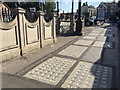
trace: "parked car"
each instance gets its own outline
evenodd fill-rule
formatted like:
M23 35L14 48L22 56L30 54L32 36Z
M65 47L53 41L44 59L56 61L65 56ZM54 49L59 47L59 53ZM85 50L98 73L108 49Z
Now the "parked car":
M90 25L91 25L95 24L96 18L96 16L91 17L89 19Z

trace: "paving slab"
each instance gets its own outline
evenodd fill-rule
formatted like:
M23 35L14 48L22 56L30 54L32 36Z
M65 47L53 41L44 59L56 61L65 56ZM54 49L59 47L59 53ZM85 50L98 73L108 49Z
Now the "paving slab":
M99 35L100 34L92 33L87 34L90 36L95 36L95 37Z
M89 63L85 62L79 62L79 63L67 79L61 87L66 88L111 88L112 74L112 69L111 67L107 67L102 65Z
M97 38L93 36L84 36L83 39L94 40Z
M29 79L25 77L18 76L9 74L4 74L3 72L2 77L2 88L4 88L1 90L4 90L5 87L6 88L13 90L17 90L14 88L20 88L20 90L25 90L27 89L21 89L24 88L29 88L27 90L29 90L35 88L49 88L47 89L52 88L59 88L56 86L52 85L40 82L30 79Z
M23 76L29 78L43 82L48 83L53 85L57 85L58 83L69 70L74 64L76 61L74 60L64 58L54 57L52 58L51 58L39 65L30 71L26 74Z
M111 42L105 42L101 41L97 41L92 45L96 47L107 48L113 48L113 43Z
M99 41L105 41L103 42L107 41L107 37L103 36L100 36L96 39Z
M66 56L69 56L75 58L79 58L87 48L88 47L83 46L79 46L71 45L70 46L58 53L58 54Z
M98 47L99 47L103 48L105 43L105 42L100 41L96 41L93 45L93 46Z
M112 66L117 67L117 61L118 63L117 58L117 53L116 55L117 51L115 47L114 49L105 49L104 53L103 64L111 65Z
M74 43L74 44L78 45L82 45L89 46L95 41L92 40L79 40Z
M81 60L95 63L100 63L103 51L103 48L93 47L91 47L84 55L81 59Z
M92 31L92 33L99 34L103 31L97 31L99 30L95 31Z
M100 34L100 36L112 37L113 37L113 34Z

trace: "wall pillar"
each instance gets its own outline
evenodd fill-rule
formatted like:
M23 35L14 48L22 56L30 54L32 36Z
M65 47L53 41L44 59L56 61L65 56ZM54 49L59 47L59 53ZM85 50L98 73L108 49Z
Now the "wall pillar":
M40 46L42 49L43 47L43 43L44 39L43 34L43 21L44 13L41 11L39 11L39 28L40 36L39 34L40 40L39 38Z
M23 15L25 12L25 10L21 8L17 8L17 23L18 27L17 25L18 29L19 37L19 42L20 54L22 57L23 53L24 42L23 31L24 27L23 26L24 22L23 24Z
M56 36L56 15L54 13L53 18L53 42L55 43L57 41Z

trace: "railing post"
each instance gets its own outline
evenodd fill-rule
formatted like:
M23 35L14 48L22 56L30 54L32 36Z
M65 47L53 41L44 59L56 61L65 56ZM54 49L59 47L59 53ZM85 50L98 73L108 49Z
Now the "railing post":
M44 13L41 11L39 11L39 29L40 35L39 33L40 40L39 38L40 42L39 40L40 44L40 47L43 48L43 17Z
M73 13L71 13L70 16L70 28L69 35L74 35L74 24Z
M55 43L57 41L56 36L56 16L58 15L53 14L53 42Z

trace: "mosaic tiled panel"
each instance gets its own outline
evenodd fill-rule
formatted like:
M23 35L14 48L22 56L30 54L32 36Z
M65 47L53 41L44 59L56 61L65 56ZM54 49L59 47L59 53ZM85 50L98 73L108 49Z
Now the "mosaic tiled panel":
M95 41L91 40L79 40L77 41L73 44L82 45L89 46Z
M58 54L66 56L74 57L75 58L79 58L87 48L87 47L82 46L78 46L72 45L70 46L58 53Z
M80 62L70 75L67 79L63 84L61 87L66 88L111 88L112 74L112 68L110 67L105 66L101 65L95 64L84 62Z
M39 65L32 70L26 74L24 76L28 78L36 80L47 83L55 85L59 84L58 83L68 71L74 64L76 61L69 59L56 57L52 57L54 58L51 58Z

